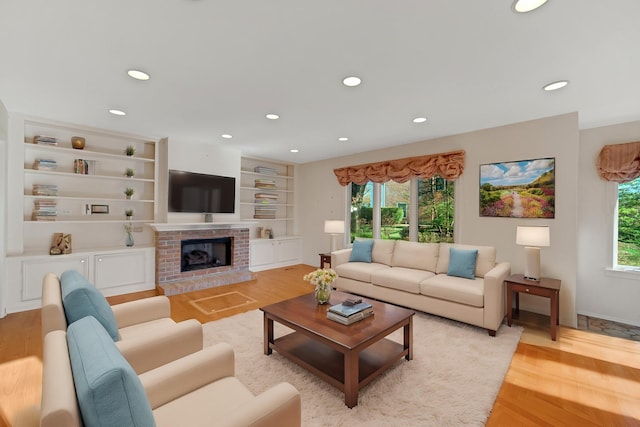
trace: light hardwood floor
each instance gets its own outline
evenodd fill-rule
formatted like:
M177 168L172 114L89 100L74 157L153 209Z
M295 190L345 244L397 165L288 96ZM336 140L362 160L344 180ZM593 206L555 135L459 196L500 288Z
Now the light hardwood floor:
M516 322L525 328L487 424L489 426L578 426L640 426L640 343L560 326L558 341L554 342L549 339L548 317L524 313L521 320ZM38 404L40 397L42 345L39 310L8 315L0 321L0 426L11 426L11 420L25 407ZM193 317L203 323L257 308L267 304L311 292L313 287L302 280L302 276L314 268L310 266L301 265L261 272L256 281L215 288L171 297L172 317L177 321ZM155 290L108 298L112 304L155 295ZM224 309L227 303L240 305L232 309ZM238 300L238 295L247 296L246 300Z

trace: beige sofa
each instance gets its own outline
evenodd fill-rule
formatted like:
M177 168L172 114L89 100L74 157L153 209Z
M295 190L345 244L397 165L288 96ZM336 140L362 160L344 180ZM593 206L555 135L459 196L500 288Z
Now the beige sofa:
M510 264L506 262L496 262L496 251L495 247L440 243L424 243L374 239L371 254L371 262L350 262L352 248L345 249L333 252L331 265L338 275L335 285L337 289L407 307L485 328L494 337L506 314L504 279L510 274ZM462 251L477 250L477 257L473 279L459 277L448 274L451 247Z
M96 425L121 427L139 425L163 427L185 426L272 427L270 426L297 427L301 425L301 404L299 392L288 383L280 383L255 396L234 376L234 352L228 344L221 343L204 349L139 375L133 372L99 323L93 317L85 317L69 327L70 339L64 331L52 331L45 336L43 351L43 385L40 411L23 416L20 426L61 427L89 427ZM79 383L89 389L78 393Z

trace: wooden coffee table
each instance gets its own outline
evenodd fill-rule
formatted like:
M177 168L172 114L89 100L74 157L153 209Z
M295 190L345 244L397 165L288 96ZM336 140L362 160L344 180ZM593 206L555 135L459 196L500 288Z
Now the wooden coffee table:
M413 359L412 323L414 311L381 302L366 299L374 308L374 315L363 320L347 326L326 318L326 313L330 305L338 304L352 295L334 291L329 304L317 305L313 293L266 306L261 308L264 313L264 353L269 356L274 350L345 393L345 404L350 408L357 405L359 390L365 386L403 357L407 360ZM291 328L294 332L274 339L274 321ZM403 345L384 337L403 327Z

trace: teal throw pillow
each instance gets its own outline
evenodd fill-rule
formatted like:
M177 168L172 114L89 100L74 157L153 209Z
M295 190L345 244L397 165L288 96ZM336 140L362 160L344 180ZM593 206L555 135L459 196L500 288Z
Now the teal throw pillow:
M73 270L68 270L63 272L60 279L62 299L68 326L87 316L92 316L96 318L107 331L114 341L118 341L119 337L117 323L115 317L111 308L105 297L77 271Z
M120 352L107 332L95 318L87 316L71 324L67 331L67 341L77 399L84 425L89 426L115 427L156 426L151 407L139 378Z
M450 255L447 275L471 279L475 279L475 272L478 250L464 250L451 247L450 250Z
M372 250L374 241L370 239L366 240L354 240L349 262L361 262L372 263Z

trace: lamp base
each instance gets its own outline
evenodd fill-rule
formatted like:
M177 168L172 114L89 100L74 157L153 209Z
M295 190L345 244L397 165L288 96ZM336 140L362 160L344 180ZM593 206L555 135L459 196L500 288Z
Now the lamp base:
M540 247L525 247L525 263L524 278L528 280L536 281L540 280Z
M332 232L331 237L331 242L330 253L336 251L337 249L337 234L333 234Z

